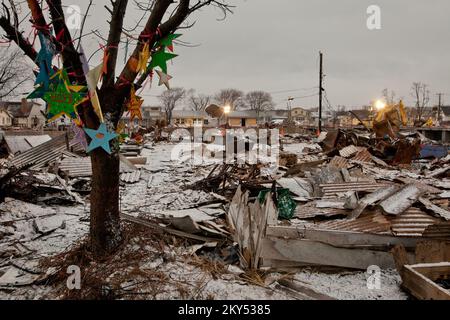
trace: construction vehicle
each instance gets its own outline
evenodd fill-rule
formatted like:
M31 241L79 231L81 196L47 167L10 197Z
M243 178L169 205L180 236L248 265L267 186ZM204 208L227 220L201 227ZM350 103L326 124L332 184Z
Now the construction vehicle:
M403 102L400 100L398 104L391 105L382 103L383 102L377 102L376 106L377 112L373 119L373 130L377 137L384 137L387 135L392 138L396 138L401 126L406 126L408 122L408 119Z

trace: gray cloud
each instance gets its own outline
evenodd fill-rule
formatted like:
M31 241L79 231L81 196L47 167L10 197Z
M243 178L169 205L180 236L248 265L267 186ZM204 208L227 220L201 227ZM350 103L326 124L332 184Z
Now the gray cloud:
M228 2L236 5L235 14L228 16L225 21L216 21L222 14L208 7L190 19L198 21L191 30L183 30L183 40L200 46L194 47L177 46L175 50L179 55L169 67L169 73L174 76L171 85L194 88L199 92L211 94L224 87L235 87L245 91L256 89L275 91L313 87L318 85L318 53L321 49L325 55L326 90L331 103L351 106L362 105L379 96L383 88L388 87L411 103L409 88L413 81L427 82L433 92L450 92L450 61L446 58L450 51L450 45L447 40L450 23L447 14L450 10L450 2L446 0L423 1L389 0L232 0ZM106 36L108 14L103 6L107 1L101 0L96 3L85 29L99 28ZM381 7L382 30L370 31L366 28L366 8L374 3ZM284 107L287 95L300 96L315 93L314 88L290 93L274 94L275 101ZM147 88L143 94L147 104L157 103L156 96L163 90L154 83L151 89ZM84 47L91 52L98 48L99 38L89 36L84 39ZM126 24L131 25L140 17L133 9L131 0ZM295 105L316 106L317 97L295 100ZM100 53L90 62L94 65L102 59ZM86 6L87 1L83 0L81 5Z

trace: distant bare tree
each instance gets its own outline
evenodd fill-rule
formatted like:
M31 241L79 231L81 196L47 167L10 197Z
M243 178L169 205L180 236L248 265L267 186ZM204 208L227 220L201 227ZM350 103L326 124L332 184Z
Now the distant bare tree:
M190 109L194 111L204 111L206 107L210 104L211 100L211 96L202 94L196 94L195 90L191 89L186 95L187 95L187 101Z
M390 105L394 105L395 103L396 94L395 91L394 91L386 88L382 90L382 95L386 103Z
M415 82L412 84L411 91L411 95L415 100L415 104L417 119L418 121L422 121L422 117L424 116L426 109L430 100L430 92L427 84L419 82Z
M18 90L22 85L31 80L32 73L31 72L31 67L27 65L25 61L22 59L22 55L19 50L13 51L9 50L6 48L2 48L0 51L0 55L2 58L0 64L0 100L8 96L13 96L19 94Z
M164 91L159 97L160 100L168 122L170 124L172 117L172 115L173 111L177 104L179 102L185 97L185 93L186 93L184 88L172 88L172 89Z
M217 103L221 105L230 105L231 109L233 110L237 109L242 105L238 103L239 99L243 98L244 94L242 91L235 89L230 88L228 89L223 89L218 92L214 97Z
M274 105L272 97L269 93L262 91L251 91L245 95L244 100L247 107L251 110L252 110L256 111L257 115L258 119L259 118L260 112L273 109Z

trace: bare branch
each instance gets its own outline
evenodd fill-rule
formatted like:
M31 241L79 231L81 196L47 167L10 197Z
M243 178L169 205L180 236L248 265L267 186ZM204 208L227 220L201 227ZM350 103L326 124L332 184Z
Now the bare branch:
M112 16L111 20L109 33L106 50L109 57L107 63L107 71L104 76L103 81L102 88L111 87L114 85L115 77L115 71L117 60L118 52L118 48L120 41L126 9L129 0L116 0L113 4Z
M126 64L120 75L119 79L116 83L117 86L123 85L127 85L131 86L135 79L138 73L136 67L138 61L139 53L142 49L145 41L149 42L149 46L152 47L155 42L157 41L157 37L156 33L158 26L162 20L165 13L172 2L171 0L157 0L150 16L143 31L140 34L139 38L139 42L136 47ZM189 0L181 0L189 3ZM147 72L146 77L149 76ZM144 82L142 80L141 84Z

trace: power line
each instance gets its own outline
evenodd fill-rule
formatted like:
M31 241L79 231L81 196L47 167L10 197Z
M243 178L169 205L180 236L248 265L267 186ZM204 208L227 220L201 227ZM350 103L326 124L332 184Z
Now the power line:
M306 91L314 89L316 89L319 87L315 86L317 87L301 88L297 89L285 90L275 91L269 92L267 93L274 94L279 94L293 92L302 91Z

